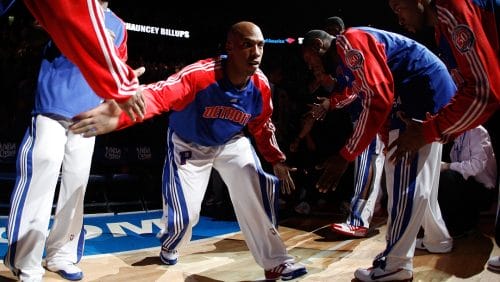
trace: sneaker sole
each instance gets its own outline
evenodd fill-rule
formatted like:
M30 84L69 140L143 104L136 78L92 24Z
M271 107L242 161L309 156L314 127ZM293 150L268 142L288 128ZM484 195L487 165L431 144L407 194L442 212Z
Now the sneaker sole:
M363 238L367 237L368 231L367 233L363 235L361 234L357 234L351 233L341 230L335 229L331 227L330 228L331 230L336 233L346 236L358 238Z
M62 270L58 270L60 271L56 271L61 277L67 280L74 281L78 281L83 279L83 272L72 273L68 273Z
M301 276L307 274L307 270L304 268L300 269L298 269L292 272L287 274L286 276L282 275L281 276L281 280L288 281L286 280L291 280Z
M490 271L494 272L495 273L499 273L500 275L500 266L497 266L487 265L487 269Z
M452 249L443 251L431 251L425 247L426 246L422 244L421 246L417 245L416 244L415 249L422 251L425 251L432 254L444 254L449 253L453 250Z
M164 258L160 253L160 260L166 265L173 265L177 264L178 260L179 259L168 259Z

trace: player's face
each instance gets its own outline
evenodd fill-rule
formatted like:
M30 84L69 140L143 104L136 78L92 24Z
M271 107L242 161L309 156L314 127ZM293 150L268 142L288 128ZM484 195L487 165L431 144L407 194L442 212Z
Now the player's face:
M415 33L423 29L424 25L424 9L422 5L419 0L389 0L389 4L391 8L398 18L399 24L403 27L410 32Z
M239 69L244 72L249 76L253 74L258 68L261 62L263 54L264 46L264 39L260 29L254 28L247 31L245 31L237 38L233 41L232 56L233 60L237 67Z
M303 58L306 64L309 68L310 70L314 72L319 69L324 69L323 66L322 59L319 52L313 48L311 47L305 47L302 52Z

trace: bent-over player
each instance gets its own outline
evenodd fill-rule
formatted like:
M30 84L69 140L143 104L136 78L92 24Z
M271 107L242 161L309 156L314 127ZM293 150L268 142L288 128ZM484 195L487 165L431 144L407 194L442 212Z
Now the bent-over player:
M366 27L349 28L336 38L321 30L310 30L304 38L303 57L307 63L329 58L345 66L345 80L336 82L346 88L342 95L332 95L331 105L348 104L357 98L361 99L363 108L351 136L342 149L327 160L324 171L318 182L317 187L322 193L335 188L350 162L363 152L378 133L386 144L397 137L400 131L405 131L404 126L396 116L397 111L405 111L411 118L424 119L426 112L434 113L448 103L455 92L456 88L444 64L427 48L413 40L397 34L378 29ZM377 256L370 268L356 270L355 277L362 281L399 281L412 279L413 273L413 259L416 237L421 225L430 233L439 235L442 241L436 242L451 248L452 240L441 217L437 199L438 184L442 145L438 143L431 143L418 151L418 157L412 161L405 159L395 164L385 161L386 182L388 198L387 248Z

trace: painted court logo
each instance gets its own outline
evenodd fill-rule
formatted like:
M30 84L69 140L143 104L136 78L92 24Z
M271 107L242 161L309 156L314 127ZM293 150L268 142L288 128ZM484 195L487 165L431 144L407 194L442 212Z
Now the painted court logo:
M84 255L93 255L138 250L156 247L161 245L156 235L164 226L164 222L160 220L163 214L161 210L154 211L126 213L122 214L94 214L84 215L85 242ZM218 236L222 236L240 231L237 221L223 221L201 216L197 225L193 228L192 235L192 240L198 240ZM0 216L0 260L4 257L7 251L7 216ZM72 240L80 239L72 234L69 239Z
M463 53L469 51L472 47L475 41L475 37L472 31L468 26L464 25L459 25L454 28L454 29L452 33L452 39L454 43L454 44L459 51Z
M354 49L347 51L345 58L347 66L352 70L355 70L361 68L363 64L364 60L363 54L358 50Z

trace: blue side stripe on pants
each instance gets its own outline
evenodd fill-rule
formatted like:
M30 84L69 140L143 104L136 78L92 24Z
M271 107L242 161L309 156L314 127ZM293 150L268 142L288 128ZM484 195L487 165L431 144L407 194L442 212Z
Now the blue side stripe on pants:
M167 214L167 233L160 238L163 249L170 250L175 249L186 231L185 227L189 220L189 216L179 177L177 171L177 167L174 160L175 159L174 152L174 145L172 141L173 133L172 129L168 129L167 138L168 145L167 146L167 159L164 168L162 186L164 199L164 203L166 204L168 209Z
M19 233L19 229L23 211L32 176L33 149L36 138L36 117L32 117L31 122L31 127L26 132L22 142L17 156L16 165L17 174L16 181L10 204L11 204L11 213L8 224L7 233L10 244L5 257L5 263L13 272L17 273L17 269L14 269L14 264Z

